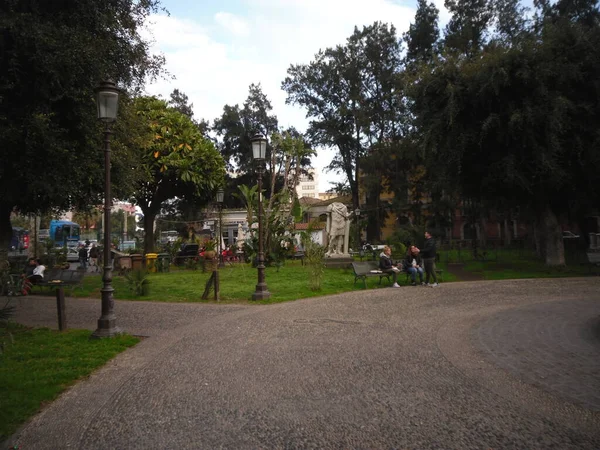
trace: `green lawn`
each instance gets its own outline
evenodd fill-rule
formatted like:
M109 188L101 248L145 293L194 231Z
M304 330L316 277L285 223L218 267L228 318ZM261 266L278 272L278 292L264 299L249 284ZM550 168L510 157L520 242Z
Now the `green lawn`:
M71 330L60 332L47 329L31 329L12 324L0 324L0 343L4 343L4 352L0 354L0 442L9 437L23 423L42 406L56 398L60 393L79 379L85 377L127 348L136 344L140 339L125 335L112 339L90 340L91 332L86 330Z
M300 261L289 261L279 269L272 267L266 267L266 280L268 288L272 295L270 299L260 302L249 302L257 281L257 270L247 264L237 263L220 270L221 292L221 303L253 303L264 304L288 301L311 297L328 295L364 289L361 280L354 284L354 276L351 269L325 269L321 291L310 291L310 270L308 266L301 265ZM460 254L455 251L441 251L437 267L443 270L443 283L461 281L461 276L465 280L464 272L473 274L476 279L488 280L526 278L583 276L589 273L588 268L573 261L566 268L549 268L531 252L523 250L506 250L492 251L486 254L486 260L474 260L470 251L464 251ZM136 295L130 290L126 279L113 273L114 298L121 300L137 300L171 302L213 302L200 300L210 273L201 271L174 267L169 273L153 273L149 274L150 290L148 295L141 297ZM89 276L84 279L83 286L67 293L67 296L100 298L101 276ZM380 286L378 277L372 277L367 280L368 289L386 288L390 285L384 280ZM398 279L400 284L406 284L405 274L400 274ZM461 271L456 270L456 262L460 262ZM50 291L44 290L48 295L52 295ZM39 293L39 287L34 292Z
M275 303L364 289L363 284L360 280L354 286L354 276L351 269L325 269L321 291L311 291L309 285L310 269L297 261L290 261L278 270L275 266L266 268L266 280L268 288L272 295L270 299L262 302L251 302L260 304ZM143 297L135 296L129 289L125 277L114 276L113 283L115 290L114 298L124 300L140 300L170 302L202 302L201 297L210 274L197 270L174 269L167 273L150 273L150 294ZM230 303L240 303L249 302L257 282L257 270L245 264L236 264L220 269L221 295L221 302ZM100 298L101 277L85 277L82 289L75 289L73 295L79 297L93 297ZM380 286L378 277L367 278L368 289L389 288L389 283L384 279ZM398 278L400 284L405 284L405 274L400 274ZM453 281L453 277L444 275L444 280Z
M533 251L523 250L490 250L484 257L474 261L472 251L466 250L460 252L456 250L440 252L440 259L445 262L456 263L460 262L464 270L480 277L485 280L496 280L530 278L553 278L585 276L589 274L589 267L579 264L585 260L583 253L566 253L567 267L548 267L537 257Z

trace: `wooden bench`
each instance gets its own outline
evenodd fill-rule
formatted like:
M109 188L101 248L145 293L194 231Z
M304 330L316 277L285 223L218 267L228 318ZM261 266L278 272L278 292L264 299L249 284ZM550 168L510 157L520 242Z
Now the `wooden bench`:
M363 261L359 262L351 262L354 274L354 285L358 279L362 280L366 289L366 277L379 277L379 284L381 284L382 278L386 277L389 283L390 281L391 273L385 273L380 270L378 261Z
M301 265L304 265L305 253L304 251L298 251L289 257L289 259L294 260L298 260L298 258L301 262Z
M81 285L85 272L81 270L52 269L45 271L43 281L36 282L33 286L47 287L51 288L68 286L72 288L75 288Z

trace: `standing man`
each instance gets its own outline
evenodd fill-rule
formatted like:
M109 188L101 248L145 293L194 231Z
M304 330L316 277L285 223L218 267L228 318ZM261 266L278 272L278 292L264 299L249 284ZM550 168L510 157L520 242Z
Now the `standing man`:
M80 267L84 270L82 271L87 271L87 266L88 252L87 248L83 245L81 245L78 252L79 262L80 260Z
M99 253L98 248L97 248L95 243L93 243L91 248L89 252L90 263L90 267L95 266L95 271L97 272L99 271L98 264L98 259Z
M425 243L421 253L423 260L424 268L426 277L425 278L425 282L427 286L436 287L438 286L437 277L435 271L436 245L435 241L432 236L428 231L425 231ZM430 276L431 276L433 280L433 284L429 284Z

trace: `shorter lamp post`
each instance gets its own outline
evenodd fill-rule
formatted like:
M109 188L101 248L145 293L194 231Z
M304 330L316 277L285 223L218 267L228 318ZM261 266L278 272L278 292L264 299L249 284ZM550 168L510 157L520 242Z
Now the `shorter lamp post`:
M223 235L222 230L222 211L224 199L224 190L220 187L216 195L216 202L218 206L219 213L218 220L218 227L219 231L218 236L218 263L219 267L224 267L223 256L222 258L223 249L221 248L222 236Z
M258 271L258 281L255 292L252 296L252 300L261 300L268 299L271 295L267 287L265 280L264 249L263 251L263 228L262 223L263 219L262 194L262 179L264 172L264 164L266 156L267 140L262 134L256 134L251 141L252 145L253 157L257 167L258 193L258 263L257 267Z
M357 239L357 246L359 253L362 249L361 240L360 219L360 216L361 212L359 208L356 208L354 212L356 217L356 223L357 235L356 233Z
M93 338L113 337L121 331L116 325L116 317L114 313L114 306L112 280L111 251L110 232L111 228L110 217L111 208L110 149L111 124L116 121L118 107L119 91L113 81L106 81L101 83L96 90L97 98L98 119L105 122L104 141L105 171L105 186L104 224L103 275L103 286L101 290L101 316L98 322L98 329L92 334Z

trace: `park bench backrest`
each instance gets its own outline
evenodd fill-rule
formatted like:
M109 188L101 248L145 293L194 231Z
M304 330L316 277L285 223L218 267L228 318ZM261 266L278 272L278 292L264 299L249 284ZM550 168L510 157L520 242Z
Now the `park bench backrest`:
M58 280L60 279L62 271L62 269L50 269L44 272L44 277L43 277L45 281Z
M364 261L360 262L352 262L353 269L356 275L366 274L371 272L373 270L379 270L379 265L378 261Z
M599 264L600 262L600 253L593 252L591 253L587 253L587 256L589 263L595 264Z
M66 272L64 280L66 281L76 283L80 282L83 278L85 272L81 270L66 270L62 272L64 273Z

